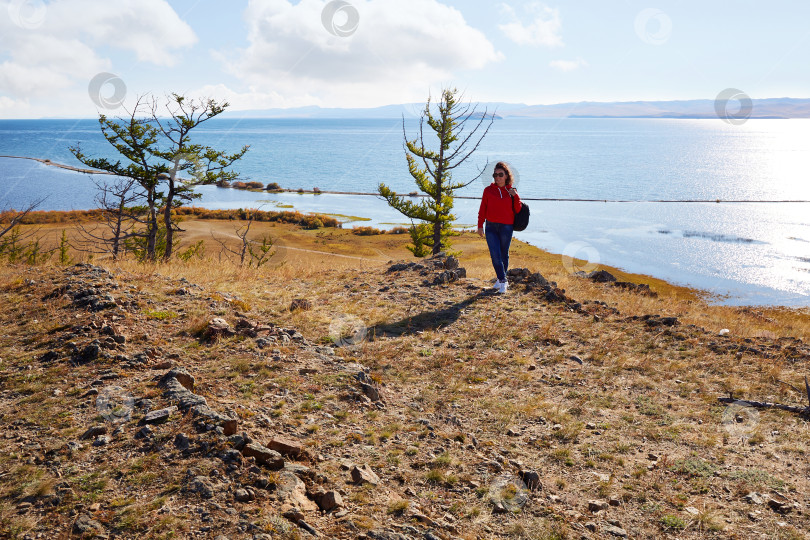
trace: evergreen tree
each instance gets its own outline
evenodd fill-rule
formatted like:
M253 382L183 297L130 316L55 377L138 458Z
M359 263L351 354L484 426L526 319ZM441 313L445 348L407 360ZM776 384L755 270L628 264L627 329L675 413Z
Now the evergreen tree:
M494 120L494 114L479 113L473 105L463 103L457 89L443 89L434 115L429 98L419 120L419 134L413 139L408 141L403 117L403 134L409 171L420 191L427 195L418 204L396 193L381 182L378 187L378 192L390 205L411 220L410 232L413 245L407 248L420 257L431 253L435 255L449 246L449 237L453 235L451 225L455 217L452 213L454 192L472 182L475 178L465 183L453 182L452 171L472 156L488 132ZM425 141L425 123L435 134L438 140L438 148L431 148Z
M104 115L98 116L103 136L126 161L127 165L122 165L121 160L114 162L106 158L93 158L84 154L78 145L70 149L76 158L85 165L135 180L141 189L142 205L132 202L134 206L144 206L146 210L144 225L143 258L154 261L159 255L168 260L176 243L173 233L180 230L172 213L172 209L200 196L192 191L195 186L233 180L239 175L226 169L248 152L247 145L232 155L207 146L191 143L190 132L196 127L224 111L229 106L228 102L220 103L212 99L190 100L178 94L171 94L161 110L154 98L139 98L128 118L109 119ZM163 223L158 223L158 214L162 211Z

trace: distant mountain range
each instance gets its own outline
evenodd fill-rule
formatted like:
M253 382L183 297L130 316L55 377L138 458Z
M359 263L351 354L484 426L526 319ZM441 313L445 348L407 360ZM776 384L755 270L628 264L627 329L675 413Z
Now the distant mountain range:
M533 105L491 102L478 104L477 111L495 113L497 118L657 118L717 118L715 100L707 99L696 100L613 102L584 102L547 105ZM369 108L324 108L313 106L284 109L247 110L243 111L227 111L221 117L260 118L276 118L349 119L418 117L424 108L424 103L413 103ZM753 99L750 118L810 118L810 99L784 98ZM730 102L728 113L733 115L740 104Z

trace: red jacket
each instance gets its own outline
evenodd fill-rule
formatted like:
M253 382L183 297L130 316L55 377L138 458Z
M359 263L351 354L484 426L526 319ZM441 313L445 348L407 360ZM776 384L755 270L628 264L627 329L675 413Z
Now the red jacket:
M486 187L483 193L478 215L478 228L482 228L485 220L492 222L504 224L514 224L514 213L521 210L522 204L518 195L514 194L514 211L512 207L513 199L509 194L507 187L499 188L494 182Z

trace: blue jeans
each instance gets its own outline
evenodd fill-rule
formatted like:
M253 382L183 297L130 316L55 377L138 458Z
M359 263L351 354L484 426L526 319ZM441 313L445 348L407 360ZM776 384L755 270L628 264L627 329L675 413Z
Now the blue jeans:
M509 250L513 233L513 225L497 223L487 221L485 227L485 235L493 266L499 281L505 281L509 262Z

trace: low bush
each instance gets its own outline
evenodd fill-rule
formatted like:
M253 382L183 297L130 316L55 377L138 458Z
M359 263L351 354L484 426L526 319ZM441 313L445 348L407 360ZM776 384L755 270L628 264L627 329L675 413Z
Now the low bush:
M367 236L384 234L385 231L368 226L361 226L359 227L354 227L352 230L352 234L360 236Z

